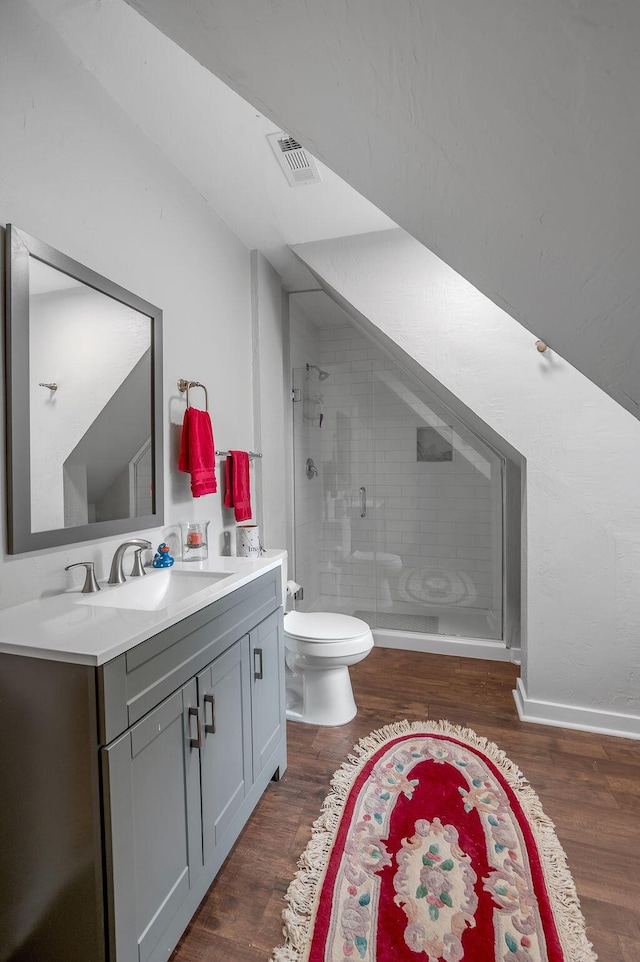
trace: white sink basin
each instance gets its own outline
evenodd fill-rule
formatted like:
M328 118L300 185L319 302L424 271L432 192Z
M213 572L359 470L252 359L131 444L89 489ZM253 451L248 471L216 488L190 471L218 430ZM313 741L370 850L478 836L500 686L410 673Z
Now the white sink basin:
M77 599L77 604L149 611L162 610L178 603L201 591L218 583L222 580L233 576L234 572L189 571L169 569L157 569L144 576L128 580L124 585L106 586L99 592L83 594Z

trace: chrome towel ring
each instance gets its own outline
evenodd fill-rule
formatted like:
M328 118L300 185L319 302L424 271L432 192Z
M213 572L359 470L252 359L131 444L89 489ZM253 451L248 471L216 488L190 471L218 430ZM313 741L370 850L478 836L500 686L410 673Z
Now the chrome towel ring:
M178 390L182 393L186 392L186 400L187 408L190 408L189 389L195 387L199 387L203 389L205 396L205 411L208 411L208 394L206 386L200 382L183 379L179 379L177 382Z

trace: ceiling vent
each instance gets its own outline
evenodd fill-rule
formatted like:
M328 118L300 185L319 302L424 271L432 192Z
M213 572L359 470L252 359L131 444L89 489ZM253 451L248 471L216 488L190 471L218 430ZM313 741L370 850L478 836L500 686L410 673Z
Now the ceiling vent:
M295 187L321 182L320 175L315 161L295 139L287 134L278 132L267 136L276 157L285 175L290 186Z

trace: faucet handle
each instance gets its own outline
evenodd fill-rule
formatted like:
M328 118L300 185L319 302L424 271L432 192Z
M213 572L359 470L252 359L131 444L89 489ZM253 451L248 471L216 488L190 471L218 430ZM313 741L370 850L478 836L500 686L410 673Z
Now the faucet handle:
M85 567L86 571L85 580L82 590L82 593L92 593L100 590L100 586L96 579L94 569L94 562L80 562L65 566L65 572L77 566Z
M142 576L146 575L146 571L142 562L142 552L147 549L141 547L134 551L134 561L130 576L133 577Z

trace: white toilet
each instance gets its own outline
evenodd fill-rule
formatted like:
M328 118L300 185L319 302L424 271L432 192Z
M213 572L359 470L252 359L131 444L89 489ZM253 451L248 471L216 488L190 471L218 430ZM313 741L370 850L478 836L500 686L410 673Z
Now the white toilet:
M337 613L292 611L284 615L284 630L286 665L287 718L315 725L338 726L350 722L357 714L348 667L364 659L374 645L371 629L366 622L352 616Z

